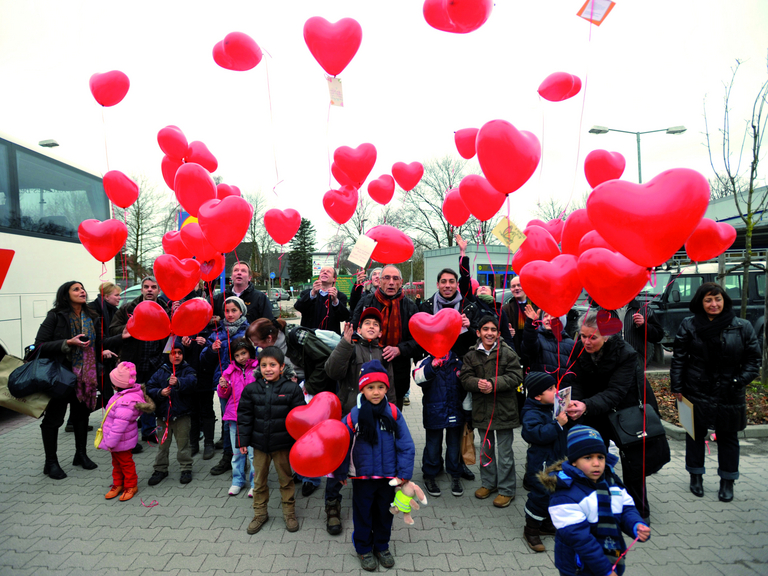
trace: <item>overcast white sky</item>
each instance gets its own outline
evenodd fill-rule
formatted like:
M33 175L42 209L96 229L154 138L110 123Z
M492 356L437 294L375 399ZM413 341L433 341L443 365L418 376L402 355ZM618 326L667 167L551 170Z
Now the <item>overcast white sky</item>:
M638 181L635 137L627 134L589 135L587 129L596 124L633 132L683 125L689 129L684 135L650 134L642 137L643 180L672 167L689 167L712 177L704 143L703 101L706 95L711 123L721 122L723 85L736 58L744 60L734 93L733 119L747 119L757 90L766 77L768 3L764 0L680 0L672 2L620 0L603 25L593 28L575 15L584 1L517 2L498 0L489 21L476 32L460 36L434 30L423 19L420 0L263 0L212 2L0 0L0 111L0 131L31 143L52 137L60 143L57 155L98 172L106 172L102 110L89 93L88 79L92 73L118 69L130 76L131 88L123 103L104 110L110 169L143 173L172 195L162 180L156 132L170 123L179 126L190 140L203 140L219 161L218 175L245 191L262 190L275 207L296 209L314 222L323 241L335 226L322 209L321 197L329 188L328 157L337 146L372 142L379 155L370 179L388 172L395 161L423 161L455 151L452 132L499 118L536 134L543 143L543 163L528 183L510 197L513 218L524 225L539 199L579 197L589 188L583 175L583 157L598 148L621 152L628 161L623 180ZM361 49L341 76L346 107L328 109L329 98L324 73L303 42L303 23L314 15L333 21L347 16L356 19L364 29ZM251 72L231 72L218 67L211 57L212 46L232 30L248 33L269 55ZM541 100L535 90L544 78L556 70L579 75L587 88L576 97L558 104Z

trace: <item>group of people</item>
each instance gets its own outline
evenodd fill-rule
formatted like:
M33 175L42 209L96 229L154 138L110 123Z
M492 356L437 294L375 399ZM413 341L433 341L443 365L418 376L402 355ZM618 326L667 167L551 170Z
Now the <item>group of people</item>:
M437 479L444 469L455 497L464 495L462 479L475 479L461 457L461 439L474 429L480 436L480 485L474 495L504 509L516 496L517 483L513 450L514 430L522 425L522 437L529 445L523 484L528 491L524 539L533 551L545 550L540 536L556 534L556 563L562 574L622 572L623 532L645 541L650 535L650 514L645 479L671 459L665 437L645 441L639 449L621 449L622 480L613 471L617 459L607 449L616 438L607 416L618 409L646 404L658 412L654 395L643 375L642 360L657 324L646 304L625 315L625 332L604 337L594 308L581 319L575 341L565 332L566 318L554 318L528 300L517 277L511 283L512 298L501 307L494 300L492 286L472 287L464 241L457 239L461 252L458 273L449 267L438 273L436 293L418 305L402 294L402 272L392 264L359 275L349 299L336 288L336 270L326 266L312 286L301 293L295 306L302 315L300 327L273 318L267 298L252 286L247 264L235 263L232 288L215 299L212 327L195 337L149 342L134 340L124 326L136 305L143 300L159 300L156 280L144 278L141 297L119 309L119 291L103 285L98 298L89 306L81 282L64 283L35 340L40 355L56 358L78 376L73 397L51 401L41 424L46 457L44 472L56 480L67 477L56 459L57 435L69 404L76 443L74 465L96 468L85 452L89 413L97 408L99 390L105 410L101 447L112 452L113 482L106 498L130 499L138 490L132 456L141 446L138 438L159 443L150 486L168 477L170 441L175 435L182 483L191 482L192 459L203 435L203 458L210 459L214 451L214 393L221 400L223 457L210 473L232 472L231 496L248 486L255 513L247 532L255 535L267 520L269 463L276 464L286 530L299 530L295 507L295 484L300 481L303 495L310 496L322 480L294 475L287 456L294 441L284 425L288 412L322 391L337 393L353 447L344 465L325 480L326 529L340 535L342 488L352 478L353 542L364 570L395 566L389 547L395 486L413 479L415 448L402 411L412 378L423 390L422 427L427 431L421 469L428 494L441 496ZM671 375L673 394L693 401L697 435L686 442L686 468L691 475L691 493L703 497L704 436L714 426L719 444L720 501L733 500L733 483L738 477L738 431L745 427L745 387L757 374L761 356L752 326L734 316L729 296L717 284L700 287L676 339ZM409 319L418 312L434 314L449 307L461 312L461 333L446 357L427 356L409 332ZM556 412L559 390L571 387L571 402ZM167 306L170 315L180 303Z

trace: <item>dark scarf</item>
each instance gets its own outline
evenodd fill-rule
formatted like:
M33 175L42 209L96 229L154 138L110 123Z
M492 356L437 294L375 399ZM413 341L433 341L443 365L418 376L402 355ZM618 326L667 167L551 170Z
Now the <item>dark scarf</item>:
M448 300L442 297L439 291L435 293L433 308L433 314L437 314L441 310L445 308L452 308L462 313L462 295L458 290L452 298Z
M380 428L388 432L393 432L395 428L395 424L390 406L386 399L382 400L379 404L375 405L369 402L361 395L361 405L359 410L358 423L358 435L366 442L375 446L378 442L378 431Z
M221 320L222 325L226 330L230 337L235 335L240 329L243 324L246 323L246 319L245 315L243 315L233 322L229 322L225 319Z
M375 291L375 297L382 305L382 322L380 342L385 346L397 346L403 339L402 328L402 321L400 308L403 297L402 290L400 290L392 297L387 296L379 289Z
M612 511L610 489L609 483L614 485L613 478L608 479L605 473L596 484L596 491L598 507L598 521L597 526L592 528L594 534L601 546L606 557L613 566L626 548L618 523ZM622 574L624 566L622 557L615 569L618 574Z
M735 317L733 310L730 308L724 310L712 320L703 312L698 312L694 314L694 319L693 323L697 335L702 341L706 347L707 351L707 355L706 364L709 369L710 375L713 374L713 370L719 363L722 353L721 334L732 322Z

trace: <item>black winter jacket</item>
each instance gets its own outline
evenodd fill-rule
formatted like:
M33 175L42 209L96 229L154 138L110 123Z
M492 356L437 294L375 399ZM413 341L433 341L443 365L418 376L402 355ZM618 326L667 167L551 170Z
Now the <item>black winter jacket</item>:
M698 336L691 316L682 321L674 342L674 354L670 370L671 388L673 393L681 393L694 405L694 419L697 425L706 423L709 427L714 426L718 431L729 430L743 430L746 426L746 406L745 393L746 387L758 374L761 361L761 352L753 327L745 320L736 317L721 334L722 354L717 363L717 369L713 374L708 371L707 346Z
M171 393L169 397L163 396L161 393L163 389L169 386L169 380L173 373L173 366L166 360L150 378L146 386L147 392L155 402L156 406L155 413L157 417L166 420L174 420L191 412L191 398L196 389L197 381L196 371L184 361L176 366L175 374L178 381L177 385L171 387ZM169 412L169 399L170 397L170 415Z
M341 335L340 323L350 320L350 312L347 306L347 296L339 290L338 294L338 304L334 306L330 301L330 295L322 296L318 294L314 299L310 297L311 289L307 289L302 292L294 307L301 315L300 325L307 328L329 330Z
M561 387L571 386L574 376L569 367L575 362L575 357L572 353L575 344L574 340L568 337L564 330L561 334L561 342L557 341L555 334L541 326L536 327L531 323L526 323L523 333L521 355L523 365L528 366L530 370L549 373L558 380L563 379L560 383Z
M400 306L402 329L401 342L397 345L402 355L394 360L400 362L400 358L407 359L421 358L423 354L423 351L412 337L409 330L409 321L412 316L419 312L418 308L414 302L408 298L404 297L400 302ZM363 310L369 307L373 307L380 311L383 309L383 306L375 296L375 293L369 293L362 296L355 309L352 319L353 328L357 330L361 314Z
M290 449L295 441L286 430L286 418L292 409L305 405L304 395L297 383L282 376L276 383L270 383L261 378L247 385L243 391L238 405L237 420L237 448L252 446L259 451L269 454L282 450Z
M554 418L554 406L550 404L544 404L533 398L527 398L522 409L522 437L529 445L527 452L527 461L525 474L528 484L532 486L538 486L539 482L537 476L538 472L543 472L546 468L565 458L567 454L567 430L562 428Z
M239 297L243 300L246 306L246 319L249 324L261 318L274 319L270 302L266 295L254 287L250 282L248 286ZM235 295L230 287L226 291L224 295L220 293L214 297L214 315L224 318L224 303L226 298Z

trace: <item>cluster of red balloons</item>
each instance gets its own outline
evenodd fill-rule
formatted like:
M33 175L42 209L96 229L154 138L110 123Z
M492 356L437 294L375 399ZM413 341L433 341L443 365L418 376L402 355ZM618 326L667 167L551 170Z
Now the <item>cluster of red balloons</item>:
M203 142L199 141L188 142L186 137L180 128L170 124L159 131L157 137L158 145L165 155L161 162L161 168L164 180L171 190L175 190L175 178L179 169L186 163L196 163L210 173L215 172L218 167L218 161Z
M341 404L339 398L331 392L321 392L313 397L309 404L295 408L290 411L286 419L286 429L296 441L290 451L289 458L292 468L296 473L306 477L320 477L332 473L343 463L349 448L350 436L346 427L341 421Z

